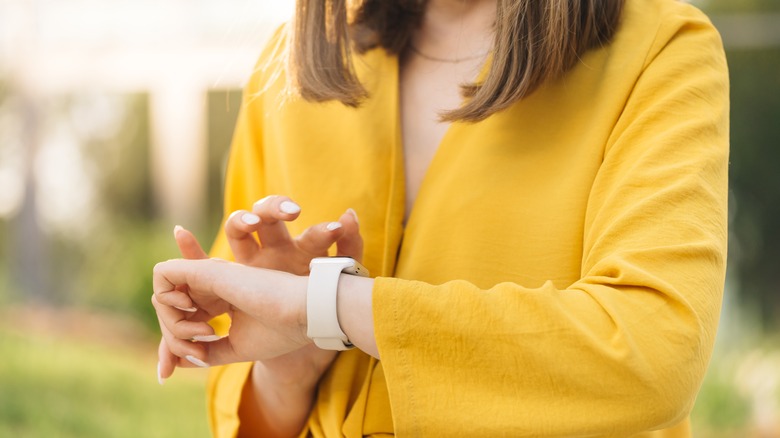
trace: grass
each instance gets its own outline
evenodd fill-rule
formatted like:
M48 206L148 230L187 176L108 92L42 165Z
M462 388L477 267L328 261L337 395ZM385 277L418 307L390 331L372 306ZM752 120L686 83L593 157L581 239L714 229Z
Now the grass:
M751 411L750 401L738 390L734 381L734 374L731 364L716 363L711 366L700 390L692 415L693 429L696 437L714 438L750 437L756 435L749 431L749 423Z
M205 372L201 370L180 370L161 387L156 380L156 346L136 321L87 312L22 308L12 308L0 303L0 437L181 437L208 437L204 397ZM693 411L694 435L698 438L767 437L780 436L780 424L759 427L752 421L756 390L775 388L759 403L765 406L780 406L780 380L776 371L780 368L780 354L774 341L767 341L769 348L753 347L720 355L714 359ZM778 422L780 411L771 416Z
M110 329L84 337L84 333L72 333L65 327L62 332L28 330L3 318L0 328L0 436L29 437L209 437L205 410L204 391L205 373L200 370L180 370L162 387L156 382L155 344L134 339L124 343L120 332Z

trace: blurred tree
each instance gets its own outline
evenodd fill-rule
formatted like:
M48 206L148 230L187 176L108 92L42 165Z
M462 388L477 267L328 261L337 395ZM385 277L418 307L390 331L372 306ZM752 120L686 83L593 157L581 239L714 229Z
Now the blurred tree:
M149 96L141 93L127 95L87 96L76 95L67 102L69 113L83 113L80 118L89 119L80 123L100 131L83 135L85 154L94 164L92 175L98 189L101 209L111 216L120 216L126 220L143 222L153 220L157 215L154 206L151 181L150 157ZM95 121L95 113L112 112L114 116L104 116L102 120Z
M777 0L741 0L737 1L733 0L694 0L691 2L712 14L751 12L765 12L780 11L780 2Z
M61 270L56 277L71 281L70 299L73 303L106 309L129 315L140 320L153 332L157 332L157 320L149 301L152 289L152 268L156 262L178 256L171 234L173 224L161 223L153 201L150 159L149 98L145 93L124 95L90 96L74 96L68 99L65 106L77 126L79 118L95 121L95 112L113 111L115 115L95 124L85 124L105 130L93 132L82 130L82 142L86 155L92 164L91 171L97 190L98 203L93 216L93 231L88 238L75 240L57 238ZM68 275L68 268L79 275Z
M23 149L20 166L21 175L25 188L18 211L10 219L10 232L7 240L9 260L9 276L15 292L30 300L43 301L56 299L57 295L47 274L50 264L50 254L43 236L38 213L37 185L34 171L36 155L41 143L40 131L43 124L40 104L28 91L10 92L0 110L14 112L21 127L17 140Z
M780 329L780 246L780 150L780 53L780 47L755 50L732 51L728 53L731 75L732 108L731 113L731 162L730 173L732 194L732 243L730 251L733 269L732 274L737 274L741 297L747 306L758 312L764 329Z
M692 0L709 14L722 33L727 50L731 82L731 108L730 225L729 274L737 288L739 303L759 328L768 331L780 329L780 233L778 229L780 209L780 172L775 171L780 161L780 77L780 41L777 30L780 25L780 0Z
M208 204L207 215L205 222L205 234L201 239L204 247L210 246L214 237L220 226L223 214L223 191L227 158L235 123L242 103L242 90L234 89L232 90L215 90L209 91L207 99L208 139L208 193L207 200Z

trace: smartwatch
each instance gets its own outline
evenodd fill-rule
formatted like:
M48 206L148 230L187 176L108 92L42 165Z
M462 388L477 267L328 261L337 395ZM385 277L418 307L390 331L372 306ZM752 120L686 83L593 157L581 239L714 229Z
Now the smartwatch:
M328 350L347 350L355 347L350 342L346 334L342 331L338 322L337 309L337 288L341 273L368 277L368 270L355 260L349 257L319 257L311 260L307 292L307 336L312 339L317 347Z

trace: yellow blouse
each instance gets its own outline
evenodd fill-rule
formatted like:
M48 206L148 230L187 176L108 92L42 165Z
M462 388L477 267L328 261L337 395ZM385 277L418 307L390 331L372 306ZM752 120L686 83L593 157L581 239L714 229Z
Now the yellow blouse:
M226 213L250 206L268 193L288 194L304 208L299 220L289 226L294 235L316 222L336 219L348 206L357 209L365 242L364 263L377 278L373 292L375 327L381 362L357 350L341 353L322 380L304 436L586 436L691 437L688 417L711 355L723 292L727 234L728 72L719 35L705 16L691 5L671 0L628 0L619 31L611 45L587 53L573 70L507 110L476 124L456 123L450 126L429 168L405 229L404 225L404 171L399 123L397 59L378 48L358 59L355 66L372 97L357 110L335 103L315 104L282 97L285 77L272 75L282 37L273 38L247 88L231 151L226 190ZM213 368L208 388L210 422L217 437L236 436L239 423L237 412L250 363ZM213 254L231 257L223 235L218 236Z

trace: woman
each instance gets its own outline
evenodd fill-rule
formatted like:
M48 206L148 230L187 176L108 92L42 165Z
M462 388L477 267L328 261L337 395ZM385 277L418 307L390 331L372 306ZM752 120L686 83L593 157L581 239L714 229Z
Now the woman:
M213 365L209 381L209 415L215 435L302 436L691 436L688 417L711 354L719 314L725 269L728 138L728 75L719 36L708 20L692 6L671 0L429 1L364 1L347 15L342 1L299 1L293 25L273 38L247 88L231 154L226 191L226 213L232 213L211 254L238 260L173 260L155 267L153 298L162 329L160 376L169 377L174 366ZM334 318L355 349L338 353L318 348L306 334L313 309L307 310L308 262L336 241L339 253L362 259L375 278L339 275ZM233 316L229 336L218 340L205 320L228 311ZM205 258L189 232L176 233L185 258Z

